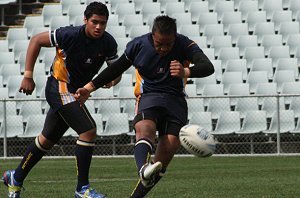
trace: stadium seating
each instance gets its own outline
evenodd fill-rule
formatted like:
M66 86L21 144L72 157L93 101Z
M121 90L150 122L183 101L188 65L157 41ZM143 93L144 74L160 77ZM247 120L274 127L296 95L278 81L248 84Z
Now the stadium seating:
M151 3L154 1L152 0L132 0L132 1L135 5L135 9L137 13L140 13L142 9L144 3Z
M27 40L16 40L12 46L12 50L14 53L14 57L16 62L18 60L21 52L26 52L29 44L29 40L25 39Z
M115 99L113 100L103 100L101 101L99 106L95 106L97 109L97 114L101 114L102 116L103 121L107 121L111 114L121 113L120 101L119 99Z
M235 106L234 110L239 112L241 118L245 118L247 112L252 111L252 110L257 111L259 110L257 98L255 97L248 97L244 98L238 98Z
M0 52L8 52L9 51L8 44L8 40L0 40Z
M278 131L278 129L280 133L285 133L295 130L294 111L290 110L280 110L279 114L280 118L279 120L278 118L278 114L276 113L273 114L269 128L263 132L267 134L276 134ZM279 130L278 126L280 122L280 128Z
M21 75L20 69L20 65L18 64L2 64L0 70L0 75L4 76L3 77L3 84L6 85L8 84L8 79L12 76L17 75Z
M61 27L69 26L70 25L70 21L69 16L52 16L50 20L49 25L50 29L53 30L58 28Z
M128 14L124 16L124 20L122 25L124 25L126 29L126 34L129 34L130 31L133 26L139 26L143 25L143 16L138 14Z
M204 85L204 86L202 95L205 96L223 96L224 94L224 85L222 84L208 84ZM209 102L212 99L210 98L204 98L203 103L205 107L208 106Z
M248 84L249 82L250 89L250 93L256 92L255 91L257 84L262 83L268 83L268 75L267 71L251 71L250 73L249 71L248 77L246 81Z
M60 0L60 4L62 5L62 12L63 14L67 14L70 9L71 6L74 5L79 5L81 4L80 0Z
M236 47L238 47L240 52L240 56L243 57L245 56L245 49L248 47L257 47L258 45L258 40L256 35L238 35L236 39ZM233 43L235 38L233 35ZM228 35L230 32L230 27L229 30Z
M178 30L179 32L180 33L185 35L189 37L196 37L200 36L199 29L199 25L197 24L184 24L180 26Z
M115 7L115 11L114 8L114 6L112 6L112 11L113 13L118 15L119 19L119 22L122 23L123 23L123 22L125 15L130 14L135 14L135 7L134 3L120 3L118 0Z
M143 19L144 23L147 23L149 19L149 16L152 15L160 15L161 13L161 7L160 2L146 2L144 3L143 4L141 10L141 14L143 15ZM151 21L152 23L152 20Z
M188 112L188 119L192 119L191 118L194 112L195 113L200 112L204 112L204 102L203 98L187 98L187 103L189 111Z
M259 96L260 95L274 95L278 93L277 90L277 83L260 83L256 84L253 95L254 94ZM263 101L264 101L264 97L258 97L258 105L262 105Z
M266 117L270 118L271 117L279 111L277 110L285 110L284 101L284 99L282 97L278 99L274 97L266 97L262 99L261 110L267 111L266 112ZM278 103L279 101L279 105Z
M258 3L257 1L249 0L238 0L239 2L237 6L237 10L241 12L242 14L242 20L246 20L247 16L248 18L248 13L250 12L254 12L259 11L258 7ZM236 3L237 0L235 0Z
M256 58L252 60L251 64L249 64L250 73L252 71L266 71L267 73L268 79L272 79L273 77L273 66L272 59L270 58Z
M212 131L212 123L211 112L194 112L194 114L193 112L189 121L189 124L199 124L204 128L209 131Z
M229 34L232 38L232 44L237 44L237 41L239 37L243 35L247 35L247 37L249 33L248 31L249 27L248 29L248 24L246 23L231 23L226 27L225 25L224 29L225 33L226 31L228 36ZM257 44L257 40L256 43L254 44Z
M291 56L295 55L296 49L299 45L300 47L300 34L298 33L296 34L291 34L287 35L286 40L286 45L288 45L290 49L290 52Z
M238 134L252 134L259 133L263 131L267 130L267 125L266 112L264 111L250 110L246 112L245 116L241 129L238 131L235 132Z
M202 12L204 13L200 13L198 19L197 18L197 23L199 26L200 33L204 32L204 27L209 24L218 24L218 20L217 15L218 17L217 13L211 12ZM222 28L222 33L223 31L223 26Z
M197 96L197 92L196 85L194 84L186 84L185 89L185 94L186 92L187 96L192 97Z
M164 14L165 14L170 16L176 13L185 13L185 7L184 2L176 2L172 1L174 2L166 2L165 8L163 10Z
M292 17L292 12L289 10L277 10L279 11L274 11L272 15L271 21L274 22L275 26L275 30L278 31L279 29L280 24L283 22L288 22L293 20Z
M247 78L248 73L247 70L247 63L246 59L232 59L228 60L226 64L224 66L224 71L225 69L224 73L227 72L242 72L242 79L244 82Z
M172 17L176 19L176 23L179 30L181 26L182 25L188 24L192 24L192 22L191 13L174 13L170 15Z
M215 74L212 74L212 75L202 78L198 78L194 79L194 83L196 84L197 88L197 94L199 94L199 95L203 93L203 89L206 84L216 84L217 82L216 83L216 78Z
M213 133L211 134L218 135L232 134L239 131L240 131L240 116L239 112L235 111L222 111L218 119L215 130L211 132Z
M240 71L226 71L225 73L224 71L221 82L224 86L224 93L226 94L228 93L229 85L232 84L239 83L243 83L243 73Z
M6 124L1 124L0 129L0 137L4 137L5 130L6 128L6 137L10 138L19 136L23 135L24 131L23 126L23 120L22 116L18 115L10 115L6 116Z
M283 42L285 43L287 39L288 35L293 34L299 34L299 22L297 21L290 21L286 22L281 22L279 25L278 33L282 35L283 37Z
M234 12L234 6L234 2L232 1L217 1L214 8L213 7L213 11L217 13L218 15L218 21L222 21L223 18L225 13ZM237 20L239 20L239 16L235 16ZM239 13L237 12L235 12L235 13Z
M62 9L62 5L60 4L46 4L48 5L44 5L42 11L42 15L44 19L44 24L45 26L49 26L50 24L51 18L54 16L62 16L63 14Z
M228 95L231 96L245 96L250 95L250 88L248 83L236 83L234 84L230 84L228 90ZM236 97L238 98L230 98L230 104L231 106L235 106L237 102L237 100L240 98Z
M267 16L266 14L268 20L272 18L274 12L277 11L282 11L283 9L282 0L263 0L262 5L262 10L266 11Z
M281 93L284 94L300 94L300 83L298 82L286 82L282 84L282 88ZM293 97L284 97L284 102L286 105L290 105L292 98Z
M25 18L23 27L26 28L27 28L27 34L28 38L31 38L32 36L32 32L33 28L40 27L44 27L44 20L43 16L26 16Z
M28 38L27 34L28 36L27 28L9 28L7 32L7 36L6 38L8 41L8 46L11 51L13 47L16 40L27 40Z
M212 113L212 118L217 120L222 112L230 111L230 103L229 98L211 98L208 103L207 107L207 111Z
M25 129L24 134L20 135L17 136L19 137L21 137L26 138L24 137L31 138L29 137L33 138L38 136L41 132L43 128L44 124L44 123L46 116L45 114L31 114L33 115L29 115L28 120L27 120Z
M130 40L135 37L149 32L155 17L162 14L167 14L176 19L178 31L195 41L212 62L215 68L215 74L204 78L192 78L193 84L187 84L185 90L188 94L189 122L203 125L216 134L258 134L262 131L267 134L275 134L277 126L276 119L278 105L276 97L260 97L264 94L270 95L285 94L300 94L299 86L300 40L299 26L300 14L300 5L299 0L211 0L207 1L185 0L178 1L170 0L108 0L103 2L108 6L110 13L107 29L117 40L120 55ZM83 25L83 11L92 0L62 0L59 4L45 4L40 16L26 16L22 28L9 28L6 39L0 41L0 77L1 97L20 98L26 95L18 93L24 70L26 52L30 38L37 33L68 25ZM123 80L115 87L108 89L99 89L92 94L92 99L87 102L88 108L96 119L99 126L98 136L109 136L114 133L108 132L109 117L111 113L126 114L126 127L122 134L128 133L127 127L128 121L133 121L135 102L132 89L135 82L135 68L132 67L124 73ZM35 95L26 98L44 97L44 87L50 67L56 52L54 48L42 48L41 52L35 65L34 76L36 87ZM279 98L281 118L286 115L286 122L292 126L285 129L284 123L281 132L300 133L300 114L298 97L284 96ZM33 137L41 131L30 130L32 124L29 117L21 111L22 104L18 102L7 110L9 115L22 115L22 126L26 125L25 132L12 132L10 136ZM69 129L65 135L78 136L73 130ZM120 97L128 97L123 92L130 94L131 99L124 100ZM45 100L40 109L46 112L48 107L44 106ZM123 91L126 85L132 91ZM3 115L1 110L0 122L2 122ZM237 96L229 99L226 95ZM211 97L211 98L198 98L198 96ZM103 65L100 72L107 66ZM256 96L247 98L250 94ZM112 99L107 105L108 98ZM233 125L226 124L233 121ZM39 110L41 105L36 105ZM95 97L106 97L100 99Z
M201 13L204 13L209 12L208 5L208 1L192 1L189 3L187 2L190 0L185 1L186 10L191 13L191 16L192 22L197 22Z

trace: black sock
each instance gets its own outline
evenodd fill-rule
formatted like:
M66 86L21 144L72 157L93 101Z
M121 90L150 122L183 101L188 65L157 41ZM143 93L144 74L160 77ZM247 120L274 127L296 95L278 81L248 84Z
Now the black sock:
M146 188L141 182L140 180L139 180L137 185L133 192L132 193L130 197L131 198L141 198L145 196L146 196L146 195L159 181L162 177L163 175L166 171L165 167L164 169L163 167L159 174L158 173L155 177L155 181L153 186L149 187Z
M22 160L19 165L15 171L14 178L17 182L23 182L23 181L26 177L30 171L40 160L46 153L47 150L41 147L38 141L38 138L36 138L35 142L31 143L27 148ZM38 143L39 147L37 145Z
M134 155L136 163L138 170L139 171L144 164L148 162L151 156L152 152L153 145L152 144L149 140L145 139L141 139L136 142L134 150Z
M75 152L76 161L77 173L78 180L77 187L77 191L80 191L81 187L89 184L89 170L92 158L93 149L95 144L94 142L85 142L81 140L78 140L76 145Z

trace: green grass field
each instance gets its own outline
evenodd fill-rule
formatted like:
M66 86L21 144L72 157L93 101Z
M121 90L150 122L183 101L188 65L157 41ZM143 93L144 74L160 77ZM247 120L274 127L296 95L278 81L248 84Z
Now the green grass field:
M296 198L300 197L300 158L295 156L287 156L285 157L213 157L207 158L185 157L178 157L173 160L165 176L155 188L149 193L148 198L172 198L176 197L193 198L279 198ZM76 183L76 175L74 159L44 159L32 170L24 184L26 190L22 192L22 198L68 198L74 197L74 190ZM137 175L133 158L95 158L92 163L90 176L90 180L92 187L103 193L107 194L109 198L125 198L129 196L137 181ZM1 173L7 169L12 169L16 167L20 160L0 160L0 169ZM4 185L0 185L0 198L6 197L7 190Z

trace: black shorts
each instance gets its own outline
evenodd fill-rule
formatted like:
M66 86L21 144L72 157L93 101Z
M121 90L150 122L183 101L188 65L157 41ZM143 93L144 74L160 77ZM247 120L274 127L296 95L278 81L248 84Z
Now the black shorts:
M152 120L156 123L157 127L157 132L158 130L160 136L167 134L171 134L177 136L178 136L180 131L181 127L187 124L187 104L185 98L180 96L175 96L163 93L151 93L147 94L142 94L137 103L138 112L133 121L133 125L142 120L148 119Z
M55 143L60 139L70 126L78 135L82 133L97 127L94 120L85 106L80 106L79 102L76 101L71 92L70 93L66 84L65 87L59 87L60 83L51 77L49 77L46 88L46 99L50 106L50 108L47 114L42 133L45 137Z

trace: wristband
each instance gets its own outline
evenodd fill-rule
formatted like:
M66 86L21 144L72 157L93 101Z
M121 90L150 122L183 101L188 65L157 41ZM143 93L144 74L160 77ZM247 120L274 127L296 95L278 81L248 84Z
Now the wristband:
M190 75L190 69L188 68L184 68L184 77L188 78Z
M90 82L83 87L88 90L90 92L94 91L95 89L95 88L92 82Z
M24 77L27 78L33 78L33 71L26 70L24 73Z

